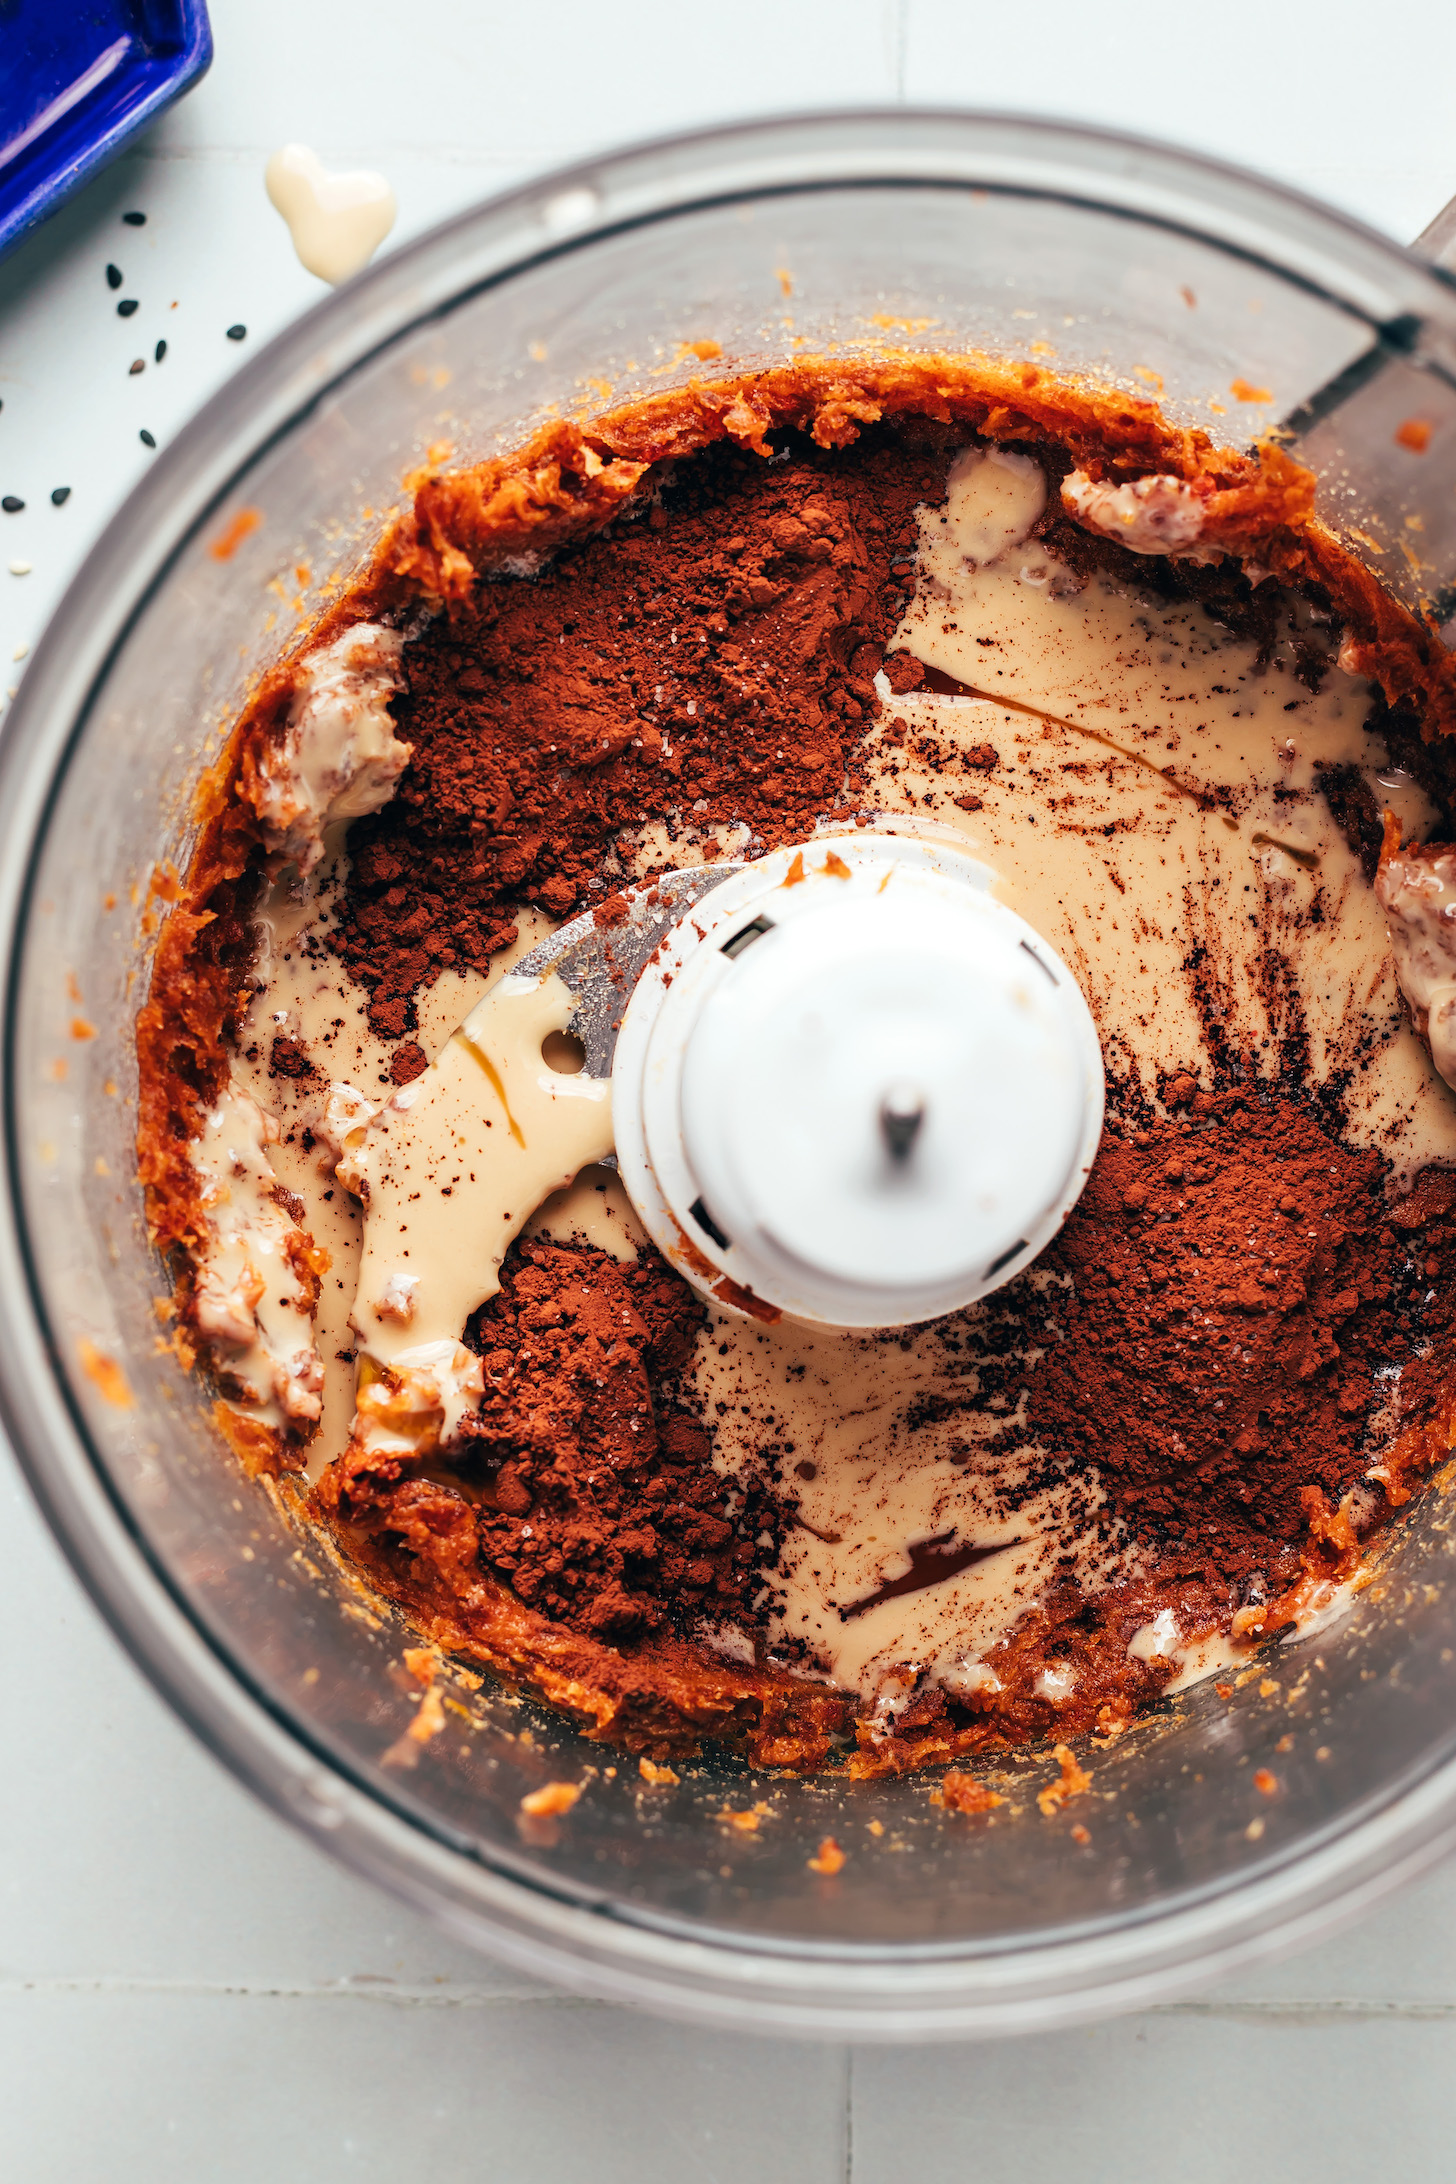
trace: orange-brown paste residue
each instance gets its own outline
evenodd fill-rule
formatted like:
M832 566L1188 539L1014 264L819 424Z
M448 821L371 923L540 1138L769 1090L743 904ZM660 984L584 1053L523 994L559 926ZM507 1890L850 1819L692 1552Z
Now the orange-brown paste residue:
M250 506L239 509L221 533L212 540L208 550L212 558L220 562L230 560L244 540L260 528L263 520L260 510Z
M854 804L856 753L877 712L874 681L909 592L918 504L943 492L948 453L972 432L1037 454L1054 482L1074 466L1110 486L1154 474L1182 480L1201 505L1201 544L1318 590L1344 634L1344 658L1429 736L1456 727L1456 678L1439 640L1392 600L1313 517L1313 477L1273 443L1236 455L1164 420L1154 404L1019 363L893 356L854 364L826 358L692 385L608 409L588 424L553 421L512 454L448 472L438 449L363 577L339 595L302 644L324 643L355 622L443 610L406 648L401 730L415 751L394 802L350 833L350 877L331 944L368 996L372 1029L398 1045L394 1081L418 1074L416 998L444 969L485 970L527 902L561 918L593 903L610 923L616 838L688 807L773 845ZM312 1506L352 1559L432 1643L535 1690L594 1736L645 1756L645 1768L721 1737L766 1766L820 1767L851 1740L856 1775L918 1767L1046 1733L1118 1727L1167 1682L1169 1665L1127 1658L1127 1635L1172 1596L1186 1636L1218 1624L1222 1577L1198 1556L1080 1623L1076 1601L1050 1600L1017 1627L1003 1664L1000 1708L909 1707L892 1724L856 1721L853 1700L780 1664L711 1651L694 1630L751 1622L755 1538L786 1521L771 1505L728 1514L703 1432L672 1392L700 1305L649 1253L633 1271L594 1251L523 1245L469 1337L486 1366L477 1463L453 1472L352 1453L324 1473ZM184 882L165 887L151 992L138 1020L141 1168L155 1238L177 1267L179 1330L187 1330L203 1214L188 1144L224 1083L249 986L262 867L259 821L242 791L282 730L301 646L265 676L201 797L199 844ZM1338 1476L1270 1542L1277 1604L1347 1568ZM1150 1232L1168 1152L1126 1140L1119 1151L1134 1198L1119 1214L1129 1252ZM1336 1277L1376 1246L1363 1233L1309 1271L1310 1340L1353 1316ZM1431 1426L1410 1429L1389 1462L1389 1499L1451 1443L1452 1406L1433 1402ZM222 1404L226 1434L254 1470L298 1464L300 1444ZM1034 1693L1041 1668L1072 1655L1081 1671L1075 1703L1060 1715ZM1058 548L1116 555L1056 513ZM1231 563L1206 577L1220 613L1243 579ZM1448 1251L1446 1206L1431 1211L1433 1250ZM816 1871L835 1871L844 1854L826 1839ZM1238 1106L1209 1116L1231 1132L1246 1121ZM667 732L654 693L674 691ZM1064 1772L1043 1798L1076 1794Z
M930 1802L948 1812L964 1816L972 1816L993 1810L1005 1802L1003 1797L965 1772L948 1770L931 1796Z
M1092 1777L1079 1763L1067 1744L1057 1743L1053 1755L1059 1763L1060 1775L1038 1792L1037 1802L1043 1816L1050 1817L1071 1799L1083 1794L1090 1788Z
M128 1409L134 1406L135 1399L132 1389L123 1369L117 1361L88 1338L83 1337L78 1340L78 1352L82 1369L105 1400L115 1408Z
M581 1785L564 1781L553 1781L522 1797L520 1801L522 1811L534 1817L553 1817L563 1815L575 1805L581 1794Z

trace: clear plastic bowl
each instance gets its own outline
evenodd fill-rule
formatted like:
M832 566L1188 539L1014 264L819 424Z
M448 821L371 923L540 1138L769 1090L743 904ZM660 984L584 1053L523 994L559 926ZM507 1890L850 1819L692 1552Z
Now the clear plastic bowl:
M327 301L254 360L166 451L90 557L36 654L0 752L0 894L6 1021L0 1404L35 1490L91 1593L137 1660L208 1744L264 1798L333 1851L493 1953L577 1988L730 2025L865 2039L1017 2031L1144 2002L1322 1930L1438 1855L1456 1828L1449 1514L1439 1486L1405 1511L1383 1571L1340 1629L1287 1645L1227 1703L1205 1684L1090 1759L1092 1791L1049 1818L1031 1794L1056 1771L1046 1751L1016 1761L1027 1794L988 1824L943 1817L923 1781L766 1778L713 1754L663 1790L541 1709L487 1685L407 1769L385 1760L414 1711L397 1669L405 1636L237 1465L213 1431L207 1392L159 1345L154 1300L166 1292L134 1180L134 1014L147 982L155 867L188 857L195 791L253 674L296 628L296 566L319 578L357 566L423 449L444 437L464 458L512 444L553 404L571 412L705 370L682 343L718 341L724 370L796 352L900 346L1033 353L1144 389L1157 374L1170 412L1235 440L1271 413L1232 400L1234 378L1273 389L1286 412L1341 373L1396 409L1446 420L1456 294L1412 256L1329 211L1230 171L1126 140L1025 121L903 111L775 122L631 150L493 202L434 232ZM1419 463L1361 424L1361 403L1308 432L1330 506L1378 546L1424 509L1429 546L1456 507L1444 430ZM521 1795L564 1774L589 1784L550 1842L522 1836ZM720 1808L764 1798L774 1811L751 1836L724 1828ZM264 518L227 561L209 549L244 505ZM825 1833L849 1853L835 1878L806 1865ZM131 1399L120 1404L96 1353L122 1362ZM1279 1794L1261 1798L1251 1777L1270 1764Z

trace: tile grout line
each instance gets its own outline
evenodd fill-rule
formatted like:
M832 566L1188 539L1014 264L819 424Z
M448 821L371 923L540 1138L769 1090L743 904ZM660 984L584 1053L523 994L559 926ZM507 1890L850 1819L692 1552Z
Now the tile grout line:
M1235 2023L1294 2024L1380 2022L1456 2022L1456 2001L1347 1997L1316 1997L1264 2000L1186 2001L1155 2006L1140 2015Z
M211 1980L68 1975L29 1977L0 1976L0 2000L25 1996L145 1999L183 1997L268 2001L340 2001L414 2009L475 2009L525 2005L558 2008L615 2008L615 2004L562 1991L527 1988L478 1989L442 1982L437 1985L397 1984L386 1980L294 1981Z
M843 2184L853 2184L854 2158L854 2077L855 2055L853 2046L845 2046L844 2126L844 2151Z
M614 2003L561 1991L522 1987L487 1990L452 1984L396 1984L386 1981L220 1981L93 1975L46 1975L30 1978L0 1975L0 1999L27 1997L151 1998L185 1997L267 2001L353 2002L376 2006L433 2010L538 2007L549 2009L615 2009ZM1192 2000L1153 2006L1127 2016L1268 2025L1371 2022L1456 2023L1456 2001L1310 1997L1235 2001ZM844 2100L846 2144L843 2184L853 2180L854 2050L847 2045Z

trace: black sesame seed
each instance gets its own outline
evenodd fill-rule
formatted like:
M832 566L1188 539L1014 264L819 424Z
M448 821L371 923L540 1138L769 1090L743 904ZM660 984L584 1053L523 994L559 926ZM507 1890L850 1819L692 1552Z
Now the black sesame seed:
M142 443L149 448L155 449L157 443L152 433L144 428L140 432L139 436Z
M247 330L246 326L240 323L236 323L228 328L226 338L233 341L240 342L246 338Z
M5 495L0 501L0 507L7 513L11 514L21 512L25 506L25 502L20 498L14 495Z
M159 339L155 346L154 356L155 362L160 364L166 355L168 345L165 339Z
M113 263L108 263L105 270L105 276L108 287L114 291L120 288L123 283L123 276L120 269Z
M135 313L139 306L136 299L125 299L117 304L117 314L124 318L128 318Z
M72 489L68 486L61 486L52 490L50 498L54 506L60 507L68 500Z
M138 358L133 360L129 368L129 375L135 375L141 372L145 369L145 358Z
M147 215L143 212L130 209L121 216L124 223L135 227L139 227L146 224Z

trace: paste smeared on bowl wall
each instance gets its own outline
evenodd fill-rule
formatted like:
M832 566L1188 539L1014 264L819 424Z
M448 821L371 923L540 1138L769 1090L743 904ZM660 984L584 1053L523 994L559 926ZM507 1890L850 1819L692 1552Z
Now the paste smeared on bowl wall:
M1312 518L1312 478L1273 446L1231 456L1136 401L1018 367L924 360L802 366L659 397L582 426L552 424L513 457L417 480L413 511L242 719L141 1019L142 1167L157 1242L173 1254L181 1319L218 1379L220 1425L247 1457L295 1480L313 1516L430 1637L542 1692L598 1736L661 1757L725 1736L766 1764L899 1770L1049 1734L1113 1733L1168 1689L1335 1609L1387 1513L1451 1441L1446 1338L1456 1304L1456 1108L1444 1083L1444 890L1455 691L1448 656ZM1031 1270L974 1306L919 1327L849 1334L709 1306L650 1247L611 1169L610 1109L570 1048L571 994L509 968L558 921L589 910L608 927L659 873L874 827L955 842L1077 974L1106 1062L1108 1128L1084 1198Z

